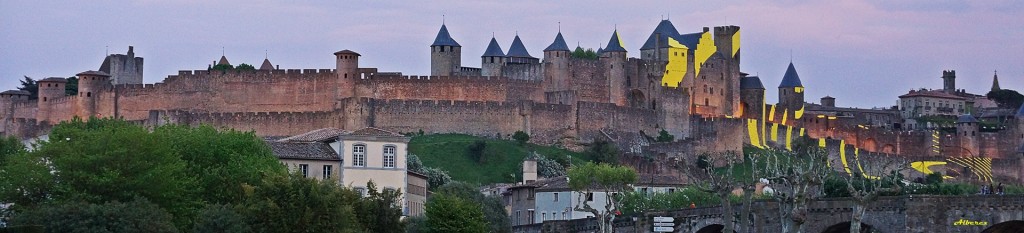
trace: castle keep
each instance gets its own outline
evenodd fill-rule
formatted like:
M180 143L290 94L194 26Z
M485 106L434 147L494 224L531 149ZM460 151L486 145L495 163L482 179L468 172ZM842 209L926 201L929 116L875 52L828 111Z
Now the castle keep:
M109 55L98 70L79 73L79 92L66 97L63 77L39 80L39 99L29 101L27 92L7 91L0 93L0 133L29 138L47 133L51 125L78 117L115 117L152 125L171 123L206 124L253 131L262 136L294 135L326 127L357 129L375 127L400 132L455 133L504 137L523 130L539 143L554 143L566 140L590 141L597 139L615 139L626 152L643 153L645 146L671 155L672 151L739 151L744 143L757 146L780 145L787 147L794 138L806 136L829 140L829 145L863 149L867 152L891 153L932 158L959 157L985 157L991 159L1016 159L1024 133L1024 122L998 132L977 132L977 123L966 117L958 125L959 132L904 131L878 126L879 120L901 120L897 111L859 111L835 107L835 99L823 99L822 105L805 104L803 87L794 64L790 64L779 86L778 104L768 104L760 78L740 72L741 51L739 26L706 27L691 33L680 33L670 21L662 19L639 50L639 57L631 57L616 30L611 33L606 47L601 48L597 58L575 56L559 31L538 59L529 53L518 34L506 52L494 37L487 43L473 43L486 48L479 67L467 67L462 64L462 46L443 24L430 46L431 76L408 76L359 65L360 53L344 49L333 54L336 66L330 69L277 69L266 59L257 71L184 70L155 84L142 84L142 57L136 57L131 47L126 55ZM641 134L654 135L663 129L680 141L670 145L650 145ZM952 76L945 85L952 89Z

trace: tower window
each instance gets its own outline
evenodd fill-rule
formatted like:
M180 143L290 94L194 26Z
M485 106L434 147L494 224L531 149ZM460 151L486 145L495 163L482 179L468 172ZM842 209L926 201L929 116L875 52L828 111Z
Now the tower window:
M440 52L444 52L445 51L444 46L440 46L439 49L440 47Z

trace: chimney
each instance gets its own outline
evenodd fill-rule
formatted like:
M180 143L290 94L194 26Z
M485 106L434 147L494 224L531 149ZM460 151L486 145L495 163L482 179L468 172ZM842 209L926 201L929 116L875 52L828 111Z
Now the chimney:
M537 160L533 158L529 158L523 161L523 184L535 182L537 179Z

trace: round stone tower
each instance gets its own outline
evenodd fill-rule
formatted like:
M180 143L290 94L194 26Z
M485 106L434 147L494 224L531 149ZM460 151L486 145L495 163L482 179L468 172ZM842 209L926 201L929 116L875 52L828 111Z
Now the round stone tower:
M457 75L461 67L461 45L452 39L445 25L443 23L431 47L431 76L450 76Z
M493 36L484 53L481 57L482 61L481 62L481 76L502 76L502 68L505 62L505 54L498 43Z
M67 81L67 79L59 77L52 77L37 81L38 91L38 103L37 122L50 121L48 122L55 123L51 118L53 106L55 99L65 96L65 88Z
M97 106L97 100L99 95L102 91L106 90L110 83L109 79L110 75L104 72L98 71L86 71L78 74L78 89L77 100L78 110L77 115L87 119L90 117L104 117L98 113Z
M569 72L568 65L569 67L570 54L571 52L567 46L561 33L559 32L556 36L554 41L544 51L544 56L543 60L544 68L544 85L545 91L561 91L570 89Z
M343 50L333 53L336 57L336 69L335 73L338 79L338 87L336 96L340 99L351 97L358 97L355 88L356 80L361 78L358 69L358 59L361 54L348 50Z
M960 149L959 156L980 156L979 145L980 132L979 131L979 121L974 117L970 115L961 115L957 121L957 130L960 144L959 145Z
M626 80L625 67L627 59L627 51L623 46L617 30L615 30L602 54L601 60L606 69L606 73L609 84L609 101L619 106L627 106L626 93L627 91L625 85ZM650 101L645 99L642 106L648 106ZM648 96L653 93L647 93Z

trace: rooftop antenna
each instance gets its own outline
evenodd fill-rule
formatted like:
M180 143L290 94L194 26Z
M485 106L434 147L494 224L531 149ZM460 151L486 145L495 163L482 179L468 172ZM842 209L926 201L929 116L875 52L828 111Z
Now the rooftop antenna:
M225 56L225 51L224 53L225 50L223 45L222 48L222 56Z
M109 46L105 46L105 50L106 56L109 56Z
M794 62L793 61L793 51L791 48L790 53L790 63Z
M560 34L560 20L558 23L558 31Z
M446 20L445 19L445 15L443 12L442 17L442 24L444 25Z
M268 59L268 50L265 50L265 59Z

